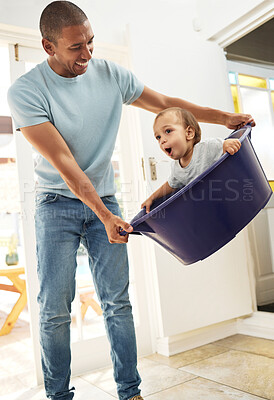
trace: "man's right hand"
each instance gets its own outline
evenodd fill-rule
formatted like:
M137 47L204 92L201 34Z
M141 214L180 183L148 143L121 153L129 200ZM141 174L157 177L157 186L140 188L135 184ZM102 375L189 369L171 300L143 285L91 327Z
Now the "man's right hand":
M129 233L133 231L133 227L128 223L124 221L118 216L111 214L109 214L107 218L103 221L105 227L109 242L112 243L127 243L128 241L128 234L127 234L123 236L119 233L123 230Z

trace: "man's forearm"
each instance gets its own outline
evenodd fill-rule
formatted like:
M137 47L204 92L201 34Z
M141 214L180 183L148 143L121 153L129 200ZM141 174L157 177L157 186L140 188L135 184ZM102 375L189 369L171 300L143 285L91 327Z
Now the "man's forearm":
M200 122L212 123L217 124L225 125L228 117L230 113L215 109L207 107L203 107L189 102L179 98L168 97L166 101L167 107L165 108L174 107L179 107L187 110L191 112L196 118Z
M157 114L163 110L172 107L177 107L185 109L193 113L193 114L199 122L203 122L224 125L230 129L235 129L249 123L253 126L255 125L254 119L248 114L231 113L207 107L200 106L179 98L167 96L157 92L145 86L143 91L140 97L132 103L132 105Z
M135 106L152 112L156 114L165 109L172 107L177 107L185 109L193 113L197 120L201 122L205 122L225 125L227 124L227 120L231 114L227 112L225 112L207 107L203 107L187 101L181 98L173 97L164 95L153 90L145 86L144 90L142 94L133 104Z
M68 166L66 169L66 162L64 162L62 166L62 170L59 169L59 173L69 188L76 196L80 200L93 210L100 220L104 223L111 213L105 206L95 189L87 175L82 171L78 165L75 160L71 159L66 161Z

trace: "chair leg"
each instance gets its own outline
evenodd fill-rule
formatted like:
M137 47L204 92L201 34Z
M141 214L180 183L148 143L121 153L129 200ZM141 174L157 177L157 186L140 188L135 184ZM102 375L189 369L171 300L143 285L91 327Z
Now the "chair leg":
M0 336L8 334L12 329L18 318L20 314L26 305L27 301L27 295L26 290L25 288L7 318L2 327L0 331Z
M84 318L86 313L89 306L91 306L93 310L97 313L98 317L102 315L102 311L99 305L93 298L94 292L90 292L90 293L81 294L80 297L81 307L81 311L82 321Z
M81 305L81 317L83 321L85 316L85 315L89 306L88 302L83 302Z
M96 312L98 316L101 316L102 314L102 310L98 303L93 299L91 299L91 303L90 305L95 312Z

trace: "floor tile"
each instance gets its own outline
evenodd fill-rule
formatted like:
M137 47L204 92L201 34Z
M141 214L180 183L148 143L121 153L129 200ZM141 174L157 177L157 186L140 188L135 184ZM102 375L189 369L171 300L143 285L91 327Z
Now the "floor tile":
M14 390L14 392L10 394L7 394L3 396L1 396L1 400L46 400L45 391L44 393L44 388L40 386L35 388L22 389L22 384L20 390Z
M75 393L73 400L85 400L89 399L104 400L114 400L114 397L88 382L80 377L76 377L71 380L71 386L74 386L76 389L74 393Z
M159 364L153 361L143 358L138 363L138 368L142 381L140 388L143 396L147 396L151 394L179 384L195 378L193 375L167 366ZM98 387L116 397L116 385L112 376L112 372L111 368L106 370L96 371L90 374L82 375L81 377Z
M244 351L272 358L274 358L274 341L255 337L237 334L224 339L218 341L213 344L220 345L227 348Z
M263 356L231 350L223 354L180 368L180 370L198 375L198 376L209 379L258 396L264 397L267 399L274 400L274 360Z
M101 390L89 383L79 377L71 379L71 386L75 386L76 389L74 393L75 393L74 400L85 400L89 399L104 400L114 400L114 397L107 393ZM15 389L12 393L5 393L5 395L0 395L1 400L46 400L45 390L43 386L35 387L28 389L22 389L22 384L19 391L19 388Z
M158 354L154 354L146 358L159 363L167 365L173 368L179 368L186 365L194 363L225 352L229 350L225 347L223 348L220 346L216 346L212 344L207 345L203 346L187 351L175 355L170 357L166 357Z
M90 373L81 375L80 377L90 383L108 393L114 396L116 396L116 385L113 376L113 372L112 368L105 368L103 369L97 370Z
M192 374L187 373L181 374L182 371L171 368L165 365L162 365L146 359L141 359L138 365L139 372L142 378L142 382L140 387L143 396L147 396L151 394L168 388L179 384L195 378Z
M16 374L17 379L25 386L26 386L29 388L36 387L37 383L36 378L34 365L32 369L27 369L23 372L17 373Z
M2 400L2 396L14 393L14 392L22 390L22 388L26 388L24 389L27 390L27 385L22 384L22 383L18 378L17 380L17 376L14 376L9 373L1 373L0 380L0 396L1 400Z
M23 343L19 342L8 344L2 344L0 339L0 369L9 373L10 376L15 376L19 380L19 375L26 376L27 378L27 384L31 384L30 375L25 375L28 370L30 373L34 372L34 363L32 350ZM25 387L26 385L25 379L22 380Z
M230 387L226 386L200 378L195 379L187 382L147 397L146 400L214 400L261 400L262 398L243 392L237 390Z

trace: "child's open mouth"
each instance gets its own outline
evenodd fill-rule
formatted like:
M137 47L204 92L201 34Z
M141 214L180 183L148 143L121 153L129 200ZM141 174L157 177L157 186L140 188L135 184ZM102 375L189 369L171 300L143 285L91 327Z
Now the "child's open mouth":
M169 154L167 155L171 155L172 149L170 148L166 148L165 151Z

